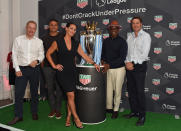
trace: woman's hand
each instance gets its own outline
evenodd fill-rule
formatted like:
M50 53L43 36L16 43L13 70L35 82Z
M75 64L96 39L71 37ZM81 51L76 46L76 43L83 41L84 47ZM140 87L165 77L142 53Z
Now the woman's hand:
M59 64L58 64L53 67L53 68L58 70L61 71L63 70L63 65Z
M98 72L100 72L100 66L96 64L94 64L95 67Z

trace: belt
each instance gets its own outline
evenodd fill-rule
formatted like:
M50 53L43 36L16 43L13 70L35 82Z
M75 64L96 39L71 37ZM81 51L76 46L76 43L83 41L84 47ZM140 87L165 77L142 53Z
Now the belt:
M35 68L39 66L39 65L34 66L36 67L26 66L18 66L21 68Z
M21 68L33 68L30 66L18 66Z
M136 63L133 61L131 62L135 65L140 65L148 63L146 62L148 61L143 61L142 64Z

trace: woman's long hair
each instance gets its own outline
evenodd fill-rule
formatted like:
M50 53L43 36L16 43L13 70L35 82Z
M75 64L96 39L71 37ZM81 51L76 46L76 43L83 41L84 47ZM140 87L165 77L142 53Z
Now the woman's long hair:
M69 25L73 25L72 24L76 26L77 28L77 25L76 24L72 22L68 22L66 25L67 28L71 26ZM75 40L75 35L72 37L70 38L73 40ZM64 38L66 34L65 28L64 30L64 36L63 34Z

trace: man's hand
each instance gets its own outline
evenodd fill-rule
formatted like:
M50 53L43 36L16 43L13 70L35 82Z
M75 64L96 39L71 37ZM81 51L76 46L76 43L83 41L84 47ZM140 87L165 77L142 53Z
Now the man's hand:
M36 67L37 63L38 64L37 60L35 60L31 62L29 66L34 67L32 68Z
M134 68L134 66L132 62L127 62L126 65L126 69L129 70L133 70Z
M16 74L17 77L21 77L22 76L22 72L21 71L17 71Z
M108 64L103 64L104 67L102 72L106 73L107 71L110 67L110 65Z
M44 61L43 60L41 64L40 65L42 69L44 66Z

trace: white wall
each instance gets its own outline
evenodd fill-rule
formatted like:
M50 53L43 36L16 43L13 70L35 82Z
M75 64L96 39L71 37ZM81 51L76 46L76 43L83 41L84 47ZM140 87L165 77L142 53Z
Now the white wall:
M19 0L21 1L20 4L21 11L20 14L21 30L21 32L25 32L25 29L22 27L26 27L25 26L27 22L27 21L32 20L36 21L38 25L38 0ZM37 29L36 36L37 36L38 32L37 34L38 30Z
M6 61L7 55L9 51L11 51L13 40L18 36L25 33L25 26L27 21L32 20L36 21L38 25L38 0L0 0L0 50L1 48L0 55L0 100L9 98L9 86L7 85L6 78L8 78L8 65ZM37 30L36 35L37 37L38 32Z
M0 54L0 100L4 98L8 98L10 93L9 92L10 89L8 85L7 84L7 80L6 82L8 72L7 69L8 66L6 61L7 55L9 51L9 45L11 41L10 40L11 29L10 27L11 23L11 19L10 15L11 15L10 1L8 0L1 0L0 3L1 4L0 7L1 12L0 13L0 51L1 49Z
M38 25L38 0L10 0L13 1L12 4L12 8L13 12L12 10L13 24L13 38L14 38L21 34L25 33L25 28L27 21L32 20L36 21ZM38 35L38 31L37 29L36 36L38 36L37 33Z

